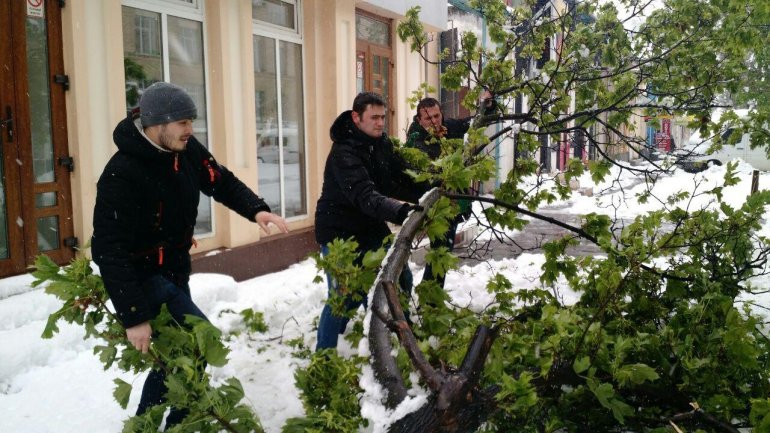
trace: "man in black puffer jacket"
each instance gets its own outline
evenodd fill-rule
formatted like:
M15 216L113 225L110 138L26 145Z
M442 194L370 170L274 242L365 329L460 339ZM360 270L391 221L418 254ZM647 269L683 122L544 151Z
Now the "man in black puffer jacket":
M149 321L157 316L163 303L178 323L184 323L184 316L190 314L206 318L191 298L188 284L191 267L190 249L192 245L200 192L210 196L266 230L271 222L284 232L288 231L286 223L280 216L272 214L268 206L230 171L218 163L208 151L192 134L192 121L198 114L193 100L181 87L160 81L147 88L141 98L138 111L119 123L112 134L119 151L108 162L98 182L93 222L92 255L99 267L106 288L129 341L136 349L146 353L151 342L152 330ZM152 370L145 382L137 416L165 400L164 372ZM167 427L180 422L185 416L184 411L172 410L167 419Z
M416 185L404 172L406 163L395 153L392 143L384 132L386 109L384 100L377 94L366 92L358 95L353 102L353 109L340 113L329 131L333 144L326 162L322 192L317 204L315 218L315 234L323 255L328 252L327 244L337 238L344 239L353 238L359 243L359 262L367 251L376 250L391 232L386 222L401 224L407 216L416 206L403 201L417 202L424 189ZM322 311L318 327L317 350L336 347L339 334L344 331L348 318L334 315L327 304ZM411 274L406 266L400 281L403 290L411 289ZM363 303L348 296L345 300L346 310L355 310ZM330 296L340 290L327 274Z

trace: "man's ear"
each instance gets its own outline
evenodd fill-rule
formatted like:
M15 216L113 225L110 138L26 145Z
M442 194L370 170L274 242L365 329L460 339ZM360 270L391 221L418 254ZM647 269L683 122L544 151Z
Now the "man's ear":
M358 126L360 123L360 115L356 111L352 111L351 114L352 119L355 125Z

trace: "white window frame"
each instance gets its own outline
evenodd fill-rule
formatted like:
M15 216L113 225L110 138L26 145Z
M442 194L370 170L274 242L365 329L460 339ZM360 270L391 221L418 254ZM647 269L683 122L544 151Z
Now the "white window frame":
M211 135L212 131L209 95L210 93L209 85L208 62L207 24L204 15L205 0L192 0L190 4L183 0L122 0L121 5L160 14L161 39L160 54L162 60L164 80L169 78L170 72L168 25L168 17L171 16L201 22L202 26L202 38L204 62L204 84L203 88L206 108L206 117L209 121L206 133L207 143L212 147ZM194 236L198 239L210 238L215 235L217 225L215 212L213 210L213 202L209 203L209 211L211 222L211 232L197 233ZM211 148L208 149L213 152Z
M285 41L300 45L302 50L301 60L302 64L302 94L306 97L306 53L302 33L303 12L301 0L279 0L294 5L295 15L295 30L290 29L252 18L252 36L260 36L275 40L275 53L277 101L278 105L277 117L279 152L279 175L280 191L279 195L281 204L280 215L285 215L286 198L285 193L285 183L283 179L284 168L283 151L283 133L281 89L281 79L280 42ZM302 106L304 137L304 166L305 214L285 218L288 222L307 219L309 213L309 181L308 170L307 105L303 99Z
M277 0L294 6L295 13L294 22L294 29L290 29L286 27L260 20L254 19L252 14L252 22L255 33L260 30L268 32L263 34L253 33L261 36L278 37L277 33L280 34L280 38L284 39L293 37L298 38L298 41L291 41L302 44L302 7L301 0ZM304 61L304 49L303 51L303 63Z

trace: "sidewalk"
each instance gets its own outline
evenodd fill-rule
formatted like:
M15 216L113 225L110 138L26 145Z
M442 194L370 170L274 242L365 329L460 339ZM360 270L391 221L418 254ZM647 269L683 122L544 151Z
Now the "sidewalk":
M484 235L485 228L479 226L475 223L467 223L458 230L454 252L459 256L461 265L474 265L485 260L496 260L516 257L526 252L535 253L542 252L542 245L572 233L568 230L538 219L532 219L522 231L518 231L501 241L495 238L489 239L489 235ZM581 224L578 215L561 211L558 207L547 210L540 210L541 214L579 228ZM578 256L601 254L601 250L596 245L585 239L580 239L579 245L567 249L568 254ZM424 257L428 250L427 241L423 241L418 249L414 250L410 260L421 266L425 263ZM482 238L477 239L481 233Z

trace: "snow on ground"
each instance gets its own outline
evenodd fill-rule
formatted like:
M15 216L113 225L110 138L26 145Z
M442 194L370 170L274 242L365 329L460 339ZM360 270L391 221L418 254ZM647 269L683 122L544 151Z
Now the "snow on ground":
M83 339L83 329L60 323L60 332L50 341L39 338L48 316L59 307L58 300L40 290L30 288L31 275L0 279L0 433L47 433L116 432L122 430L122 423L136 408L144 377L121 372L116 367L105 371L92 350L97 341ZM326 295L326 283L313 283L316 271L313 260L306 260L285 270L238 283L228 276L216 274L196 274L191 277L191 287L194 299L211 321L226 334L240 331L242 326L237 313L248 308L263 312L270 331L263 335L237 336L228 341L231 352L227 366L213 371L215 380L236 375L244 386L247 398L268 432L278 433L287 418L302 415L303 411L293 377L295 369L306 362L292 356L292 348L285 344L287 340L302 338L307 348L315 347L315 325ZM490 301L484 285L495 271L505 274L516 287L531 287L538 284L539 269L545 259L539 254L526 254L518 257L463 267L447 276L447 289L457 304L480 308ZM628 218L663 205L656 202L640 204L633 197L644 185L624 172L616 184L606 183L594 189L594 197L578 195L566 201L554 203L551 207L565 213L607 212ZM743 163L739 167L740 184L725 190L726 200L736 207L745 199L751 185L751 167ZM655 188L655 193L665 196L693 184L693 175L678 171L674 175L661 179ZM121 378L135 386L126 410L121 409L112 397L114 378ZM724 176L725 167L714 167L694 177L703 181L703 189L710 188ZM372 418L371 426L382 425L378 417L387 416L371 405L364 414ZM762 173L759 188L770 188L770 174ZM349 354L357 352L341 339L340 353ZM411 264L417 281L421 275L421 267ZM566 302L575 299L575 294L562 292ZM708 204L698 199L690 205L698 207ZM767 287L770 283L766 277L756 284ZM588 178L582 178L581 186L589 185ZM624 192L627 200L623 203L619 198Z

